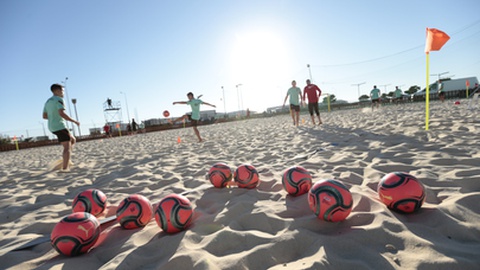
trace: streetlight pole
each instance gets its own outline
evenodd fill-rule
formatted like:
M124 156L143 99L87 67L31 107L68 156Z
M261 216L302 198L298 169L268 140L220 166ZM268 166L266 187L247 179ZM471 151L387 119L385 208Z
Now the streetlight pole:
M386 94L387 89L386 91L387 87L388 86L392 84L386 84L384 85L379 85L379 87L382 87L383 86L385 90L384 94L385 93Z
M67 83L68 77L66 77L64 82L63 80L62 83L64 86L65 93L67 102L65 102L69 105L67 107L70 117L72 115L71 112L70 105L67 103L69 103L69 100L67 88ZM72 131L74 136L75 136L75 131L73 125L74 124L70 122L71 128ZM67 124L68 126L68 123Z
M46 130L45 129L44 122L38 122L42 125L44 136L45 137L47 137Z
M221 85L223 97L224 107L224 113L226 116L226 105L225 96L224 87L222 86Z
M352 84L352 86L357 86L358 92L358 98L360 98L360 85L362 85L366 83L367 82L361 82L363 83Z
M311 73L310 64L307 64L307 69L308 67L310 80L313 84L312 74Z
M127 121L128 119L127 123L130 123L130 118L129 114L128 103L126 93L123 92L119 92L124 95L125 99L126 106L127 110Z
M238 84L236 85L237 93L238 104L238 108L239 114L241 110L240 109L240 99L239 90L239 86L243 85L242 84Z
M76 98L72 98L72 104L73 102L75 112L76 120L79 121L77 110L76 105L77 100ZM81 132L79 124L77 127L78 128L79 136L81 136Z

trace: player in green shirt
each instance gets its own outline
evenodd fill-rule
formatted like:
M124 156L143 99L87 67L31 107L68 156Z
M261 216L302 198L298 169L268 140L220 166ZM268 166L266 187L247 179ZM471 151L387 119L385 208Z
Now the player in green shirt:
M293 120L294 126L295 124L298 128L299 123L300 103L302 99L301 89L300 88L296 86L296 82L294 79L292 82L292 87L288 89L287 94L284 100L283 106L285 106L286 101L289 96L290 96L290 112Z
M403 92L397 85L396 88L394 92L395 101L397 104L402 101L402 96Z
M377 110L378 109L380 104L380 91L375 84L374 87L371 91L370 95L372 102L372 112L376 103Z
M186 119L190 120L192 122L192 126L197 137L200 143L201 142L203 141L197 128L198 121L200 120L200 105L204 104L215 108L217 106L204 102L199 99L195 99L193 93L189 92L187 96L189 100L187 101L181 101L173 102L173 105L179 104L183 104L190 105L192 109L192 113L191 114L187 114L173 121L174 122L175 122Z
M48 119L48 127L51 132L57 136L58 140L63 146L63 155L62 153L63 160L62 167L63 171L67 171L70 160L71 152L76 140L75 138L69 131L66 124L66 121L70 121L74 123L79 127L80 123L69 116L65 112L65 108L63 100L64 92L63 86L59 84L52 84L51 89L53 96L48 99L44 106L43 113L43 119Z

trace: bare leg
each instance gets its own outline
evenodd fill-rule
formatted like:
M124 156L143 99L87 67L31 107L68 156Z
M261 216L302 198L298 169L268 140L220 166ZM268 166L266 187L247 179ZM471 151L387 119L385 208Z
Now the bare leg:
M295 121L295 117L294 112L295 114L294 110L291 109L290 112L292 119L294 123L294 126L296 124Z
M200 135L199 131L195 125L193 128L196 135L200 143L201 142L203 141Z
M299 113L297 110L296 115L296 125L298 128L299 124Z
M319 123L319 125L323 123L322 122L320 116L321 115L317 115ZM313 117L313 116L312 115L312 117Z
M314 117L312 113L311 118L313 125L315 125L316 124L314 118Z

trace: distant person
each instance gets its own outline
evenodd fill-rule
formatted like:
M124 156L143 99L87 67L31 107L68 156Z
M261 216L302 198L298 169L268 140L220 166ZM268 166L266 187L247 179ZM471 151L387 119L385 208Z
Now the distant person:
M188 101L181 101L173 102L173 105L179 104L183 104L190 105L192 110L191 114L186 114L183 116L179 118L172 121L174 123L178 121L187 119L191 121L193 129L197 137L199 142L203 141L200 135L198 128L197 129L198 122L200 119L200 105L204 104L212 107L216 108L216 106L203 101L199 99L195 99L193 94L194 93L191 92L187 93L187 95Z
M65 113L65 108L63 99L64 93L64 89L62 85L58 84L53 84L50 88L53 96L48 99L44 106L43 113L43 119L48 119L48 127L51 132L57 136L59 142L63 147L63 151L62 156L63 160L62 167L62 171L64 172L68 171L68 167L70 162L71 153L76 140L75 138L69 131L66 124L66 120L72 122L79 126L81 122L76 121Z
M438 89L438 96L441 102L443 103L445 99L445 92L443 90L443 85L442 83L438 83L437 85Z
M402 101L403 96L402 98L403 91L397 86L396 87L396 88L394 92L395 101L397 104Z
M109 98L107 98L107 103L109 108L112 108L112 100Z
M371 91L370 93L370 97L372 101L372 112L376 103L377 110L378 109L380 104L380 91L375 84L374 87Z
M291 84L292 84L292 87L288 89L287 94L284 100L283 106L285 106L286 101L289 96L290 96L289 103L290 101L290 112L293 120L293 124L298 127L299 123L300 104L301 98L302 100L301 89L296 86L296 82L294 79Z
M107 124L109 123L106 123L103 128L104 132L106 137L112 137L110 130L111 129L109 125Z
M131 123L133 133L136 134L137 132L138 125L132 117L132 125Z
M308 108L311 118L313 125L315 125L315 120L313 115L314 111L316 115L318 119L319 125L323 123L322 122L320 116L318 105L319 97L320 97L322 92L320 88L314 84L313 85L309 79L306 80L307 85L304 89L303 96L303 101L305 104L305 97L307 94L308 102Z
M132 134L132 127L130 123L128 123L127 126L127 134L130 135Z

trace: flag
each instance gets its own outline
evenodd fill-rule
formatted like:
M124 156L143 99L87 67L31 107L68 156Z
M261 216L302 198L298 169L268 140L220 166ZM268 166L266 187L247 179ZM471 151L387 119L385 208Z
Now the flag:
M428 53L431 51L437 51L441 49L442 47L450 38L446 33L440 30L433 28L427 28L427 36L426 41L425 52Z

